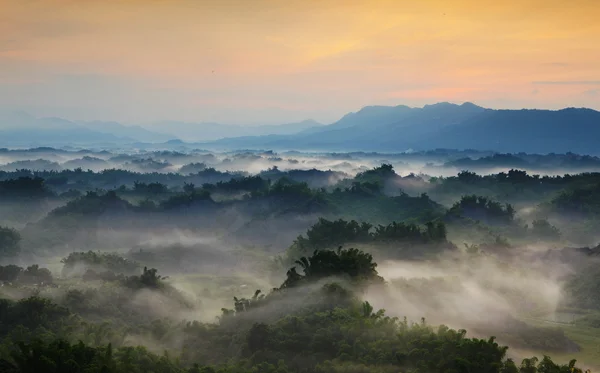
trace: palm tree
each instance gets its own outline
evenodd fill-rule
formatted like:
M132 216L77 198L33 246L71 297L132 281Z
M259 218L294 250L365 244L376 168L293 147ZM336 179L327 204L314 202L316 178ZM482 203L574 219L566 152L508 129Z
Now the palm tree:
M364 301L362 305L363 317L367 318L372 316L373 314L373 308L368 301Z
M298 260L295 261L295 263L301 267L306 277L310 272L310 267L311 265L310 260L305 257L303 257Z

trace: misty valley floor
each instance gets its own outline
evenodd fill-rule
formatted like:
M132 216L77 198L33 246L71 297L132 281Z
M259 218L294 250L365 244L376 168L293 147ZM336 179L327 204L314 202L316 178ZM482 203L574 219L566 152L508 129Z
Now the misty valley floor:
M0 150L0 372L192 372L196 373L289 372L571 372L600 367L600 234L600 158L575 154L498 154L490 152L444 150L393 154L244 151L220 153L187 148L135 151L39 148Z

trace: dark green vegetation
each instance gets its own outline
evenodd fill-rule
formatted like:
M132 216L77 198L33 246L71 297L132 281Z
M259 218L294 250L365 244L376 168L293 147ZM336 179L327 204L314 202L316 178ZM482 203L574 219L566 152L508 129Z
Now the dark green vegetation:
M104 253L88 251L89 252L74 252L70 254L65 258L61 260L63 267L62 275L65 277L73 276L75 272L83 273L90 270L101 271L111 271L116 273L131 274L139 271L140 265L134 261L128 260L117 254L113 253Z
M141 327L179 357L158 356L141 347L126 347L122 333L114 330L115 326L108 324L95 325L80 320L90 315L79 307L80 316L72 314L69 309L35 296L15 302L5 300L0 306L1 332L5 341L1 350L3 372L78 372L82 371L99 372L322 372L388 372L403 371L420 372L437 371L518 372L519 368L506 355L507 349L491 339L466 338L464 330L453 330L443 326L435 328L422 321L416 325L387 316L384 310L375 311L369 302L360 302L354 294L367 284L383 286L371 256L354 249L319 252L297 261L304 274L299 274L292 267L281 286L263 297L258 290L251 299L235 299L234 309L223 309L220 321L215 324L190 322L174 325L158 321ZM539 362L535 359L525 359L520 367L542 372L573 372L575 360L564 366L556 365L548 357ZM152 288L160 292L164 285L155 270L145 270L136 280L138 289ZM318 285L319 280L343 276L349 281L344 287L335 282ZM77 294L67 293L68 298L79 297L73 308L90 296L86 294ZM175 338L183 338L182 348L177 352ZM73 344L66 340L77 338L81 341Z
M53 280L52 274L48 269L39 267L39 265L32 265L24 268L12 264L4 266L0 266L0 281L5 284L38 285L47 285L52 284Z
M19 242L21 238L20 234L15 230L11 228L0 227L0 257L8 257L15 256L19 251Z
M393 222L389 224L375 226L365 222L349 221L341 220L331 221L322 218L306 232L306 237L299 235L289 250L288 255L297 256L316 250L331 248L351 244L366 246L376 249L385 250L387 258L410 259L435 255L445 251L452 251L457 248L447 240L445 223L440 220L427 222L423 227L413 223ZM395 251L389 250L390 246L394 246Z
M600 332L598 221L600 173L542 176L514 168L485 175L466 170L449 177L397 173L400 168L380 155L360 154L378 167L352 166L357 154L328 154L321 159L263 152L234 153L218 159L210 153L156 152L135 155L83 151L77 163L127 165L127 169L84 171L80 169L48 171L13 170L0 173L0 283L0 372L134 372L255 373L540 372L580 372L572 359L582 357L578 367L597 367L600 360L591 335L578 332L583 329ZM470 163L539 165L564 160L594 166L594 157L481 154ZM464 158L472 154L440 151L390 156L396 164L413 159L438 163L424 167L432 170L470 165ZM258 173L226 171L223 166L239 167L269 160L271 167ZM572 318L548 326L542 321L564 312ZM58 164L59 159L50 157L45 163L29 159L36 164Z

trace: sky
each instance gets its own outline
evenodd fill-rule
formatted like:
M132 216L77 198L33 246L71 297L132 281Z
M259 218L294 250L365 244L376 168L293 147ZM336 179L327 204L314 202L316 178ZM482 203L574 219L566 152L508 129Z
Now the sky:
M600 7L597 0L410 0L318 0L0 0L0 109L24 110L36 115L88 120L116 120L130 123L171 120L256 124L288 123L310 118L327 123L367 105L422 105L444 101L460 103L466 101L493 108L537 108L588 107L600 110Z

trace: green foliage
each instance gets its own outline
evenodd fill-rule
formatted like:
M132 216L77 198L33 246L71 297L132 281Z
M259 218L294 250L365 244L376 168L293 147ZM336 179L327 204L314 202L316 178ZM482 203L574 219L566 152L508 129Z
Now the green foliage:
M19 276L17 280L21 283L26 284L37 284L35 285L51 284L53 281L53 277L51 273L47 268L41 268L36 264L27 267Z
M203 308L186 307L186 300L152 268L143 267L118 255L90 251L69 254L63 261L65 275L81 265L82 281L52 278L50 271L34 265L24 269L13 265L0 267L0 281L5 282L7 296L38 295L18 301L0 300L0 372L46 372L307 373L394 373L403 372L578 373L573 362L560 366L546 357L526 359L519 365L506 358L506 348L489 339L466 338L466 331L400 321L356 298L367 285L382 285L372 254L356 249L328 250L346 244L361 244L374 252L384 248L388 257L410 258L402 250L430 253L453 249L447 230L456 226L444 224L445 208L432 200L440 196L463 197L446 215L447 221L466 218L497 226L506 226L490 232L492 243L466 246L471 254L510 246L502 236L511 237L517 222L510 200L533 195L540 199L569 187L549 204L556 212L595 214L598 174L543 177L516 170L483 177L467 170L451 178L406 180L395 173L390 163L368 170L329 189L329 177L337 175L316 170L286 172L274 168L252 177L244 173L223 173L202 164L191 164L194 174L136 173L122 170L45 172L38 173L2 173L0 196L19 197L26 196L53 197L47 188L64 192L62 198L75 198L49 214L43 224L30 226L22 231L24 239L39 233L40 241L29 246L36 249L57 237L58 231L78 234L88 228L92 236L98 232L96 222L106 220L111 228L126 220L112 221L112 213L132 213L126 217L145 228L167 221L169 227L187 224L195 229L200 225L192 208L183 217L178 209L210 205L207 221L225 210L244 210L250 220L313 213L326 215L295 241L290 257L297 259L280 286L265 294L258 290L248 298L234 297L233 309L226 309L217 323L181 320L183 313L188 317L205 316ZM535 328L507 319L515 345L552 350L567 338L560 331ZM599 309L597 293L600 275L586 269L571 279L565 288L572 306ZM558 239L561 233L545 219L535 219L529 232L535 238ZM139 169L164 169L168 161L122 156ZM10 252L20 245L15 231L0 229L0 250ZM140 347L124 345L146 340L150 349L169 351L160 356ZM418 184L409 195L398 190L403 181ZM500 155L481 161L512 162L520 158ZM437 298L429 309L443 309L444 296ZM217 195L245 196L237 200L218 200ZM598 321L590 315L584 322L594 328ZM164 256L178 256L177 251L169 247ZM464 228L467 236L480 228L471 226ZM415 296L424 297L428 291L420 287ZM90 247L92 240L85 236L80 242ZM475 329L477 335L489 335L486 330ZM247 160L261 158L254 154L246 154ZM38 286L56 282L56 288ZM429 286L441 288L445 285L433 282ZM40 297L43 292L57 303ZM161 303L145 303L148 297ZM167 152L169 157L186 155ZM154 320L157 314L168 318Z
M300 334L295 341L286 342L290 324L285 322L272 326L260 323L254 324L247 333L245 346L248 356L247 362L220 368L202 367L196 364L185 370L178 362L165 355L156 355L141 347L124 347L113 350L111 345L104 347L90 347L81 342L74 344L59 339L50 342L36 341L18 344L9 358L0 362L4 373L35 373L39 372L58 373L139 373L146 372L169 373L239 373L244 372L273 373L305 372L330 373L393 372L399 369L415 372L464 372L514 373L583 373L574 360L564 365L555 364L547 355L541 360L534 358L524 359L518 368L511 359L504 359L506 349L497 345L493 339L484 340L465 337L464 331L457 331L446 328L435 330L425 325L397 325L380 315L371 321L363 318L362 327L375 327L379 329L383 326L402 329L397 340L390 347L397 347L395 351L378 344L369 345L370 339L362 341L367 344L359 351L344 339L333 345L322 345L318 339L340 330L322 330L320 334L308 340L308 346L302 344L305 321L293 319L293 328ZM290 356L296 348L307 352L305 356L314 356L310 359L274 359ZM347 360L348 352L361 356L360 362L352 362ZM370 356L378 350L380 354Z
M357 300L350 291L332 282L311 291L311 283L333 276L345 277L353 284L380 282L372 256L355 249L334 251L317 251L310 257L300 259L297 264L304 273L295 280L287 279L281 287L264 297L259 290L249 299L234 299L235 310L226 310L218 325L192 322L179 327L178 357L174 359L165 354L161 356L151 353L142 347L102 345L105 340L120 340L106 324L77 324L69 310L36 296L18 302L0 301L0 335L14 342L0 347L0 368L8 372L143 372L210 373L272 372L276 373L329 372L454 372L458 371L497 372L529 371L534 372L579 372L572 361L568 366L557 365L548 358L540 360L526 359L518 369L513 361L505 358L507 348L497 344L494 339L467 338L464 330L453 330L443 326L435 328L424 322L413 324L386 316L384 309L376 311L371 304ZM145 268L142 275L127 279L136 283L135 288L161 288L161 278L154 269ZM69 291L67 304L82 312L91 294L79 291ZM149 329L158 340L176 326L169 323L153 322ZM73 344L61 339L75 334L83 341ZM111 307L113 302L101 306Z
M472 184L480 180L481 178L482 177L473 172L466 171L462 171L457 174L457 180L462 183L468 184Z
M203 188L210 191L227 192L229 193L234 192L241 192L241 191L257 193L268 191L271 184L269 180L266 180L257 175L258 176L250 176L238 178L233 178L228 181L220 181L215 184L204 184Z
M405 242L415 244L446 243L446 237L447 233L445 224L441 221L434 222L426 222L424 230L414 224L409 224L392 222L392 223L386 226L379 225L375 230L372 236L375 241L392 242Z
M365 222L359 223L355 221L346 221L341 219L334 221L330 221L323 218L319 218L318 222L309 228L306 234L306 238L302 236L298 237L296 243L299 247L304 248L316 249L331 248L350 242L367 242L372 239L370 231L373 225Z
M156 182L147 183L135 181L133 189L135 193L155 195L164 194L168 192L168 187L162 183Z
M475 220L485 221L488 224L509 224L513 222L515 211L511 204L507 204L504 206L498 202L488 199L489 198L473 195L463 196L460 201L456 202L448 212L447 216L450 218L459 217L466 217Z
M28 343L19 343L11 355L9 360L4 360L4 372L11 373L78 373L82 372L91 373L143 373L147 372L168 373L184 373L188 371L178 366L176 362L165 356L159 356L151 353L142 347L123 347L113 351L111 345L104 347L90 347L81 342L73 344L61 339L49 342L35 341Z
M53 283L53 277L51 273L48 269L39 267L39 265L31 265L24 269L18 266L10 264L12 265L0 266L0 281L4 283L12 283L22 285L49 285Z
M353 179L360 183L374 183L378 184L382 186L388 179L393 178L398 176L395 172L391 164L382 164L381 166L373 168L373 169L359 173L358 175Z
M0 281L4 283L9 283L17 281L17 280L23 271L23 268L12 264L5 266L0 266Z
M12 335L13 340L29 340L41 337L49 332L55 335L65 332L69 323L68 319L71 314L68 309L57 305L46 299L37 296L34 296L14 302L6 299L0 299L0 336L4 337L8 335Z
M295 240L290 250L290 254L297 255L315 250L330 248L346 244L388 244L392 243L405 244L412 246L427 245L438 246L451 249L452 245L448 243L446 236L446 225L441 221L427 222L424 228L412 223L399 223L393 222L387 225L380 225L373 227L370 223L341 220L331 221L321 218L318 222L309 228L305 237L301 235Z
M0 225L0 258L12 257L18 254L20 250L19 243L21 240L21 235L15 230L11 228L1 227Z
M571 214L583 216L600 215L600 184L593 184L588 186L566 190L562 192L551 201L550 205L553 210L559 213L566 214Z
M431 180L432 187L428 192L435 200L450 204L462 196L473 194L516 204L531 205L531 203L541 203L550 198L554 198L556 193L571 189L588 188L600 182L600 173L583 173L575 175L551 176L530 175L522 170L511 169L508 173L503 172L483 176L475 173L471 171L462 171L455 177L437 178ZM556 169L556 165L551 169Z
M281 177L266 190L257 190L251 195L256 196L277 197L295 200L306 200L315 197L316 193L310 189L307 183L300 182L296 182L286 177Z
M295 263L303 270L303 275L298 274L293 266L287 273L287 278L280 289L293 288L328 277L344 277L357 284L377 282L384 281L378 275L376 269L377 264L373 260L372 256L357 249L343 249L339 248L335 251L331 250L319 250L314 252L312 256L299 258Z
M355 183L343 190L338 188L324 196L331 207L330 209L334 215L345 220L367 221L380 224L387 224L392 221L403 221L417 223L423 223L443 216L445 209L425 195L418 197L412 197L405 193L392 196L384 194L380 188L380 184Z
M183 189L184 193L190 194L195 192L195 185L192 183L184 183Z
M50 213L50 217L59 217L72 215L93 216L98 216L112 208L123 208L128 209L132 207L128 202L118 197L114 191L110 191L103 194L90 191L85 195L69 202L65 205L54 210Z
M131 276L127 277L124 281L124 285L130 288L134 289L151 288L156 289L164 287L163 281L167 278L157 274L158 270L154 268L149 269L145 266L141 275L137 276Z
M226 338L239 346L241 356L245 358L236 364L241 371L250 371L254 368L280 367L285 372L429 372L433 371L444 372L469 371L476 372L511 372L515 365L513 361L505 358L507 348L497 344L494 338L485 339L467 338L464 330L453 330L443 326L436 329L424 322L413 324L386 316L384 311L373 312L372 306L366 302L359 302L346 307L334 307L323 311L311 312L299 310L294 314L269 323L244 319L244 324L236 324L235 328L229 328L229 324L219 327L231 336ZM197 356L202 361L217 363L224 360L228 350L235 349L232 345L213 343L213 351L218 351L209 356L202 353L200 349L210 343L203 338L213 338L215 330L192 326L187 332L195 336L187 342L183 357L184 362ZM555 365L548 359L541 365L525 360L523 364L543 371L548 366L561 369L566 367Z
M86 269L90 269L96 271L110 271L115 273L130 274L137 272L141 266L134 261L127 259L116 253L108 253L89 251L87 252L73 252L61 260L63 264L63 268L62 272L63 276L67 276L75 274L74 271L80 266ZM85 272L83 271L79 271L79 276Z
M192 192L187 192L182 194L178 194L169 198L160 204L160 207L163 209L168 210L180 208L190 207L198 203L208 203L212 205L213 201L208 190L195 190Z
M39 177L32 177L27 176L23 177L19 177L15 179L9 179L0 181L0 198L12 198L16 197L21 198L38 198L51 196L52 194L47 188L43 178Z
M206 164L201 162L193 162L195 163L190 163L183 166L179 169L179 173L185 175L195 174L204 170L207 168Z

